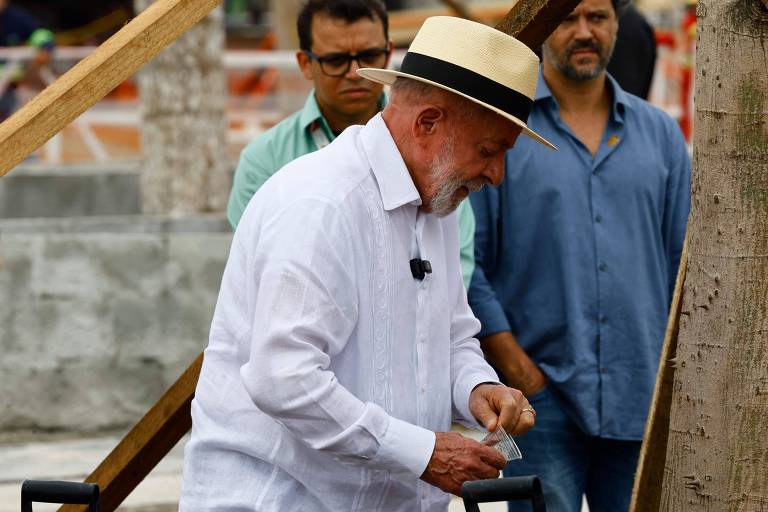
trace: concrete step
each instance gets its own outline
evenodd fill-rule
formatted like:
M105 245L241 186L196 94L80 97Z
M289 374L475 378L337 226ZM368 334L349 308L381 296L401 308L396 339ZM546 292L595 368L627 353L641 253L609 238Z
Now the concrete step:
M134 166L112 167L73 167L57 168L34 166L21 166L0 180L0 218L53 217L71 217L105 215L131 215L140 213L140 190L138 169Z

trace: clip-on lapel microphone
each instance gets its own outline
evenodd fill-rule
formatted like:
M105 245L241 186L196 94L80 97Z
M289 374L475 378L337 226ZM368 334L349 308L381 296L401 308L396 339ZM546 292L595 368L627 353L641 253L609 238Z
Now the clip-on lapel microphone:
M419 258L415 258L410 260L410 266L412 274L415 279L423 280L426 274L432 272L431 263L427 260L423 260Z

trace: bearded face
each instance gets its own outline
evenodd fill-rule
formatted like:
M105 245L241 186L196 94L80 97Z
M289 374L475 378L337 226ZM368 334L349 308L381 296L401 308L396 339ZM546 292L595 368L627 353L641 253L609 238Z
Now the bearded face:
M573 41L560 53L555 53L549 45L544 46L544 54L564 76L572 80L581 81L591 80L604 72L610 60L614 47L613 43L607 48L596 41L587 40L585 41Z
M612 55L618 29L618 22L611 0L583 0L546 41L543 47L544 59L567 78L577 81L591 80L603 73Z
M429 179L434 185L434 192L429 202L430 211L437 216L443 217L453 212L470 193L480 189L489 182L485 177L478 177L467 181L462 178L463 172L456 167L453 155L454 137L450 137L440 152L433 159L430 165Z

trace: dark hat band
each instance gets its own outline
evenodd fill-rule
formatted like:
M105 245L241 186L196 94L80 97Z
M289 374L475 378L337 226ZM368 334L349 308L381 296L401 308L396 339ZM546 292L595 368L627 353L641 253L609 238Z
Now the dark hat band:
M463 67L419 53L407 52L403 60L399 71L423 78L450 88L490 105L519 119L526 123L532 106L533 101L523 94L502 84Z

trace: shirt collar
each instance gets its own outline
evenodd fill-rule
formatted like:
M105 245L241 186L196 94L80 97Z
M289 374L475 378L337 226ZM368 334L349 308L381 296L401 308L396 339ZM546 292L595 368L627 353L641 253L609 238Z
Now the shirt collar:
M606 82L611 89L613 94L613 98L612 113L615 121L619 122L623 122L623 115L627 108L631 108L632 104L629 100L629 94L623 90L618 83L610 74L606 72Z
M361 142L379 187L384 209L389 211L410 203L415 206L421 205L421 198L402 157L380 112L369 121L361 133Z
M304 130L308 130L316 123L320 123L323 128L329 136L333 136L328 123L322 115L315 96L315 91L313 90L308 96L302 109L300 116L300 122L301 126Z
M542 67L540 66L537 85L536 91L534 97L534 101L538 101L546 99L553 96L543 76Z
M312 127L318 124L322 127L329 139L332 140L336 137L332 132L327 121L323 116L317 103L315 90L313 89L307 98L300 114L300 125L304 130L308 130ZM386 106L388 99L386 94L382 94L379 100L378 106L380 112Z
M614 119L620 120L623 116L624 109L632 107L627 93L623 90L612 76L606 72L606 80L613 97L612 112ZM549 98L555 99L543 76L542 68L540 67L536 92L534 97L534 101L540 101Z

